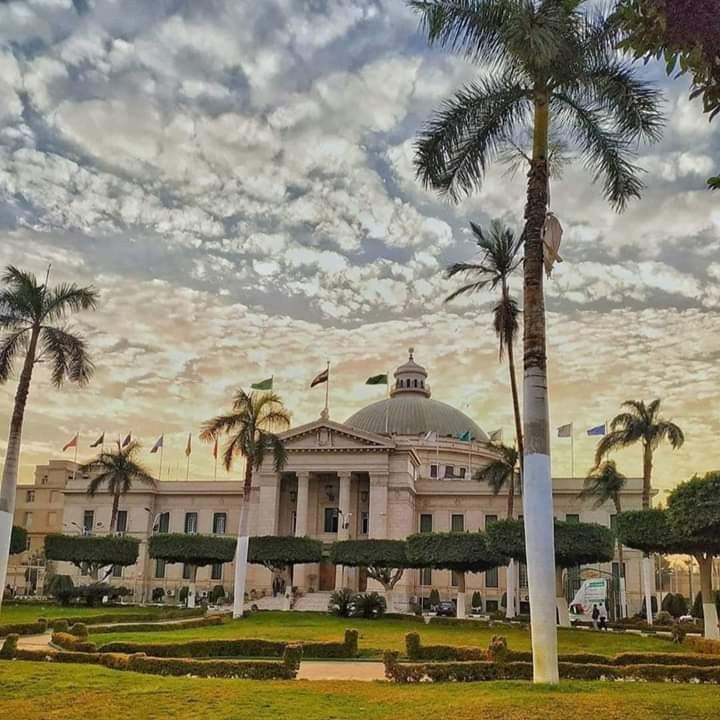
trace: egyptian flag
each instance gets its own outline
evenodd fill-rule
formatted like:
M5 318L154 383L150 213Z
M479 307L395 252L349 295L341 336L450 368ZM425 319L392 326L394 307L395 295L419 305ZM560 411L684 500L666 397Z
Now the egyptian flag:
M153 454L157 453L159 449L163 448L164 446L164 435L161 435L156 442L152 448L150 452Z
M65 444L62 450L64 452L69 449L72 448L77 448L78 446L78 440L79 434L76 434L70 441Z
M320 384L328 382L329 378L329 368L326 368L313 379L309 387L312 388Z
M122 442L121 447L123 448L129 445L132 441L131 432L129 432L126 436Z
M104 438L105 434L103 432L94 443L93 443L88 447L93 448L100 446L104 444Z
M190 457L192 449L191 446L191 433L189 433L186 447L185 452L186 457Z

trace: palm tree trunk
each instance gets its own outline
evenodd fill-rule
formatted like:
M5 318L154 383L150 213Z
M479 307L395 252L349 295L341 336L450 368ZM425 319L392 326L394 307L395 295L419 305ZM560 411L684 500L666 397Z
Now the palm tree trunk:
M521 473L524 467L524 450L522 426L522 421L519 404L519 395L517 385L513 343L509 342L507 345L508 361L512 402L516 437L518 449Z
M718 617L717 610L712 591L712 555L707 555L699 554L695 556L699 565L700 575L701 595L703 608L704 624L704 637L710 639L720 640L720 628L718 624Z
M653 622L652 601L652 594L654 569L652 556L648 554L644 554L642 560L643 591L645 598L645 604L647 624L652 626ZM650 509L650 505L652 466L652 448L648 441L643 441L643 473L642 506L644 510Z
M617 544L617 549L619 568L618 572L620 603L620 617L623 618L627 617L627 607L626 586L625 577L624 554L624 549L622 544L618 539ZM614 502L617 515L622 512L619 494L615 497Z
M23 366L18 383L10 425L6 454L0 490L0 606L1 608L3 591L6 585L6 580L13 520L24 415L34 365L39 333L39 328L33 328L27 350Z
M113 496L113 501L111 513L110 530L111 534L112 533L116 532L116 524L118 512L119 502L119 492L115 492Z
M548 92L544 86L535 90L533 154L529 175L525 216L524 291L524 448L525 456L523 486L524 519L527 553L528 584L531 613L534 682L555 683L559 681L556 622L553 505L551 476L544 303L543 288L543 249L542 230L547 210L547 157L549 122Z
M652 459L652 448L650 444L646 442L643 442L643 477L642 500L642 509L649 509L650 505L652 466L653 466Z
M243 499L241 503L239 519L235 563L233 609L233 619L242 618L244 610L244 598L246 581L249 538L249 505L252 483L253 472L252 459L246 457Z

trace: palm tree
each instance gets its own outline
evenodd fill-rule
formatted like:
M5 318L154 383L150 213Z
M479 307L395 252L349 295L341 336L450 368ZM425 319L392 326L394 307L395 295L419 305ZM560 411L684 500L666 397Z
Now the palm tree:
M124 448L118 447L117 452L102 452L96 458L80 467L78 472L92 475L87 490L87 495L93 498L104 485L113 498L110 527L110 531L115 531L120 497L129 493L134 484L142 484L152 487L156 487L156 480L143 465L136 460L140 447L139 443L133 441Z
M584 487L579 495L579 499L590 499L594 501L594 508L598 508L610 501L614 504L616 514L622 513L621 500L621 495L627 483L627 477L619 471L614 461L608 460L594 467L585 479ZM618 542L618 553L621 617L625 617L626 611L624 553L622 543Z
M16 363L24 355L20 372L11 419L0 491L0 588L5 587L10 539L15 500L24 415L34 368L39 363L47 363L53 384L59 388L65 379L83 386L91 379L94 368L83 337L71 328L64 326L68 316L82 310L95 309L98 293L91 287L81 288L74 284L62 283L53 288L48 288L48 277L42 285L33 274L9 265L0 277L3 286L0 293L0 383L6 383L13 373Z
M232 413L217 416L204 423L200 438L206 442L213 442L223 435L228 438L223 453L223 465L229 471L236 456L241 456L245 460L243 500L240 513L235 569L233 617L242 618L248 543L248 508L254 471L259 470L266 458L271 455L275 472L280 472L287 462L287 453L282 440L275 432L289 428L290 416L279 396L273 392L247 393L240 388L233 398Z
M631 65L615 51L619 32L606 13L585 0L409 0L430 40L481 65L486 72L447 100L422 131L416 146L416 168L423 184L457 200L481 186L487 166L524 130L531 131L533 142L526 194L524 240L524 488L526 504L533 512L525 514L528 549L528 570L535 681L558 682L554 552L543 281L543 232L548 206L548 161L550 129L570 141L596 178L601 177L603 194L615 208L621 211L632 197L638 197L642 186L631 155L639 139L658 139L662 121L658 108L659 92L638 78Z
M517 302L509 292L509 278L523 261L518 255L521 243L511 230L497 220L492 222L489 234L473 222L470 223L477 245L482 250L483 255L479 263L455 263L447 268L447 277L451 278L457 275L472 276L472 281L462 286L447 297L446 302L451 301L459 296L476 292L488 288L493 291L500 287L500 298L493 308L493 324L499 343L499 356L500 362L507 351L515 429L521 468L523 464L522 422L520 413L514 355L514 344L519 328L518 318L521 312Z
M596 452L595 461L598 465L602 458L612 451L629 447L640 442L643 450L643 474L642 505L643 509L650 509L652 484L653 453L663 440L667 440L673 449L681 447L684 442L684 433L677 424L659 417L661 399L656 399L646 405L643 401L628 400L621 405L628 411L619 413L610 421L610 432L599 442ZM643 584L645 599L646 618L649 625L653 623L652 602L652 590L654 570L652 558L646 554L643 558Z
M646 405L643 401L628 400L621 405L628 410L617 415L610 421L610 432L604 436L598 445L595 457L596 464L599 464L603 457L613 451L641 443L643 451L643 476L642 505L643 509L649 509L652 487L653 454L663 440L667 440L673 449L679 449L684 443L684 433L678 425L659 416L661 401L657 399Z

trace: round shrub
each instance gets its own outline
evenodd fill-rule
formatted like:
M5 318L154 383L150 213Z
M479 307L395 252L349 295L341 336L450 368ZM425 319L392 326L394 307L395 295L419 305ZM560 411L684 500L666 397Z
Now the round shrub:
M6 659L11 659L15 657L17 650L19 635L15 634L9 634L6 638L0 650L0 657Z
M70 634L83 639L88 637L88 631L87 626L83 623L74 623L69 629Z

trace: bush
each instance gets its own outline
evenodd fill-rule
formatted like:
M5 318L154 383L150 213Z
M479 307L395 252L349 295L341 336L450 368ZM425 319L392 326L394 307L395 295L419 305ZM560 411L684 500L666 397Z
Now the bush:
M79 567L84 563L100 567L111 565L129 566L134 564L137 560L139 548L139 540L125 535L88 536L76 535L48 534L45 539L45 555L49 560L68 561Z
M27 531L24 527L12 525L11 532L9 554L19 554L23 552L27 549Z
M47 631L47 620L43 619L39 619L33 623L13 623L0 625L0 636L6 636L11 634L24 635L41 634Z
M437 607L438 604L439 606L440 600L439 592L436 588L432 588L429 596L429 600L431 608Z
M62 619L52 621L52 628L54 632L62 632L66 633L69 629L69 625L67 620Z
M6 638L0 650L0 658L11 659L15 657L17 650L19 635L17 634L9 634Z
M347 588L343 588L333 592L328 605L328 611L332 614L342 617L349 617L350 613L350 610L354 596L353 591Z
M57 599L63 605L67 605L73 596L74 585L72 579L69 575L59 574L55 574L50 577L46 584L45 590L47 594Z
M234 558L236 547L236 539L224 536L176 533L162 533L151 536L149 544L149 554L151 558L162 559L170 563L186 563L197 566L204 566L216 563L231 562Z
M689 637L686 641L689 648L694 652L703 654L718 655L718 663L720 666L720 640L716 640L694 637Z
M219 615L215 615L208 617L194 618L186 620L171 622L159 622L129 623L123 624L122 628L112 625L99 626L90 628L93 634L114 633L120 629L124 632L145 632L182 630L201 627L222 625L226 620L225 616Z
M226 594L223 586L217 583L212 589L209 594L209 598L210 602L216 604L222 599L226 596Z
M672 624L671 633L672 631L672 639L673 643L677 644L681 644L684 642L687 632L687 631L683 624L677 621Z
M144 621L151 622L155 620L164 620L199 617L205 615L205 610L201 608L186 609L182 608L170 607L161 609L160 612L156 612L149 611L145 613L140 612L131 614L126 612L104 613L96 615L74 616L63 618L69 625L77 623L83 623L87 625L99 625L117 623L132 623Z
M455 660L461 661L478 660L487 660L487 652L481 648L463 647L458 647L447 645L440 645L422 646L419 633L408 633L406 636L406 653L409 658L413 660L428 660L432 661Z
M88 637L88 631L86 623L74 623L69 629L69 633L77 637L85 639Z
M165 596L165 592L164 588L160 587L155 587L152 591L152 601L157 603L162 602Z
M86 653L97 653L97 647L94 643L70 633L54 632L52 635L52 644L73 652Z
M478 610L482 608L482 599L481 595L478 591L474 591L472 597L471 602L471 606L474 610Z
M368 619L377 619L384 615L386 608L385 598L375 591L367 593L359 593L353 596L352 600L351 617L360 617Z
M669 612L660 610L662 611L658 612L655 618L655 624L660 625L671 625L673 621L673 616Z

